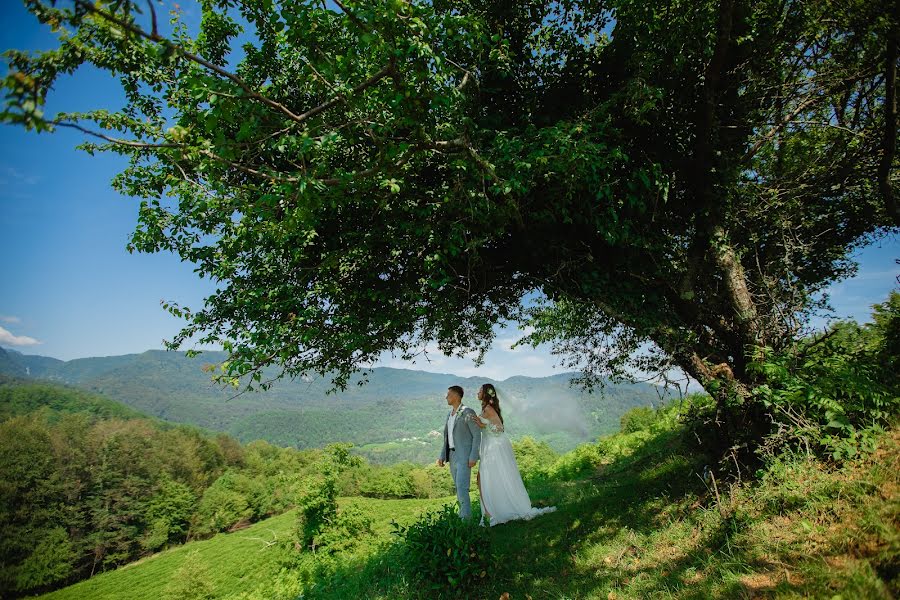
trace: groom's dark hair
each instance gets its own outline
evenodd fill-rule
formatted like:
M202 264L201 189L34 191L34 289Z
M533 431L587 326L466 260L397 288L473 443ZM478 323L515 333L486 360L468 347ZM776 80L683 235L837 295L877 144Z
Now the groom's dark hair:
M453 385L448 388L450 390L454 392L462 399L464 395L464 391L463 388L457 385Z

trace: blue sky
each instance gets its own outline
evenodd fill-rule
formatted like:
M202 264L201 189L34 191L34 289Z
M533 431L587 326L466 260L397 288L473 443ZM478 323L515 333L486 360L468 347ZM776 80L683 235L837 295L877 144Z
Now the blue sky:
M117 195L108 184L124 163L119 157L104 155L92 157L73 148L83 138L71 131L37 135L19 128L0 126L0 255L2 259L2 282L0 286L0 346L62 359L132 353L162 347L162 340L172 338L182 323L161 309L161 299L197 308L215 287L195 274L192 266L169 254L128 254L124 247L135 225L139 200ZM900 243L896 236L858 252L859 275L833 286L830 292L837 315L866 321L872 304L883 300L895 284L900 270L893 261L900 256ZM515 330L503 330L482 367L475 367L470 359L450 359L431 351L432 363L409 364L387 356L378 364L500 379L519 374L538 376L553 374L555 361L546 348L510 350L509 346L517 336ZM98 98L120 99L122 95L112 77L87 71L60 82L46 111L87 109ZM7 0L0 9L0 17L5 25L0 32L0 48L50 48L53 40L17 2ZM192 14L191 1L180 3Z

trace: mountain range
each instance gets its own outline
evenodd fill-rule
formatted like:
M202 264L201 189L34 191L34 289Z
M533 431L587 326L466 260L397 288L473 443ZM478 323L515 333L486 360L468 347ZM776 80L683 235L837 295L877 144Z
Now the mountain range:
M583 442L618 430L620 416L632 407L659 405L661 388L648 384L607 384L600 392L588 393L570 384L575 372L543 377L516 376L500 381L482 377L466 377L422 371L379 367L369 371L365 385L358 385L362 376L352 379L346 390L327 394L331 382L326 378L280 379L268 390L235 396L236 390L213 383L204 365L217 364L228 358L224 352L204 351L199 357L189 358L182 352L150 350L138 354L74 359L67 361L0 348L0 374L64 383L114 399L144 413L172 422L192 424L210 430L227 432L243 442L261 439L283 446L318 447L334 441L352 442L359 452L378 462L430 461L439 445L439 434L447 409L445 395L448 385L461 385L467 392L463 402L478 408L475 392L482 383L493 383L497 388L508 430L514 438L528 435L546 442L559 451L566 451ZM276 376L277 370L272 367L262 374L268 378Z

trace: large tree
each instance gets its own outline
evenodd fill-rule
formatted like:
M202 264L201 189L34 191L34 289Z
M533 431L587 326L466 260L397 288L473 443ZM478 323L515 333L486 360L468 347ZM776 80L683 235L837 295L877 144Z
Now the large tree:
M282 374L330 373L341 386L349 374L389 349L411 358L430 340L450 354L489 348L494 324L509 320L535 327L530 342L551 342L591 380L634 370L681 367L719 397L722 418L761 420L746 401L760 377L750 366L757 347L782 349L794 343L819 291L854 270L850 251L900 223L896 199L896 70L899 11L892 0L599 0L274 2L270 0L204 0L200 32L193 38L176 17L164 36L153 3L73 1L54 7L28 0L29 10L59 34L59 48L35 54L10 50L5 121L40 130L75 127L90 137L83 148L124 153L131 164L113 183L121 192L143 198L130 250L175 252L220 286L199 311L168 306L188 323L169 345L177 349L193 336L231 352L223 376L261 385L261 368L280 364ZM44 116L40 108L57 78L87 63L118 75L129 103L121 109ZM731 398L744 409L724 410Z

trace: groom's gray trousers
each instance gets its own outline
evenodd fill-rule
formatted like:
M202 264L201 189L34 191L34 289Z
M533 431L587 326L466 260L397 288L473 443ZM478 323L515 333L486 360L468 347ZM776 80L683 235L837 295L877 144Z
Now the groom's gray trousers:
M459 507L459 514L461 518L467 518L471 516L470 486L471 478L471 469L468 465L468 455L455 450L450 450L450 457L449 466L456 490Z

